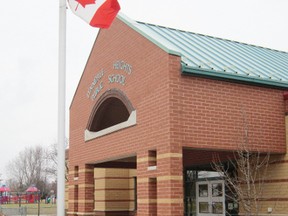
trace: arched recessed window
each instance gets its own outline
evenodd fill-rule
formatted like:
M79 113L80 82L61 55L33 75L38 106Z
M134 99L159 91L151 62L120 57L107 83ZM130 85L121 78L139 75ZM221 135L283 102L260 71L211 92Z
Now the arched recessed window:
M132 105L126 96L120 91L116 89L106 91L100 98L94 107L92 112L87 126L87 130L85 132L85 141L87 141L113 132L122 129L129 127L136 124L136 112Z

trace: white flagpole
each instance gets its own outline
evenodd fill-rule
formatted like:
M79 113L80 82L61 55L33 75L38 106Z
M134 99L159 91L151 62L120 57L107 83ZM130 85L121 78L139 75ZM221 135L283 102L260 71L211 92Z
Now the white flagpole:
M57 216L65 216L65 105L66 97L65 99L66 83L66 25L66 0L59 0L59 40L58 77L58 160L57 165L58 163L57 172Z

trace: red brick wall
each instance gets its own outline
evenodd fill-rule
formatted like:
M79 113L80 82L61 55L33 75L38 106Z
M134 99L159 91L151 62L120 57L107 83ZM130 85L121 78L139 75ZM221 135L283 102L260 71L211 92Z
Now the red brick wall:
M172 135L176 143L182 143L183 146L198 148L232 150L237 149L243 142L245 135L245 128L248 128L249 146L254 150L277 152L285 152L285 131L284 114L283 91L274 89L227 82L189 76L182 76L175 72L171 71L171 75L172 84L170 98L170 108L172 123Z
M79 85L70 109L70 159L71 165L97 161L110 157L129 154L155 147L161 144L163 145L168 143L169 133L169 119L168 104L169 100L168 69L168 62L169 55L127 27L117 19L109 30L101 30L97 38L97 42L94 46ZM128 97L134 107L137 111L137 126L122 130L111 134L85 143L84 140L84 131L86 128L91 111L97 100L105 91L112 88L118 88ZM125 75L125 72L121 71L113 70L112 65L117 60L123 60L128 63L133 67L131 76L126 74L126 81L125 86L115 83L108 85L107 79L108 75L117 73ZM94 102L86 96L87 91L95 76L103 67L107 71L102 79L105 85Z
M69 164L71 169L78 164L80 171L85 164L125 155L132 155L138 152L143 152L163 146L166 153L169 150L165 147L169 142L169 114L168 110L169 94L169 88L168 63L169 55L147 40L118 20L115 21L109 30L101 30L94 46L70 108L70 150L69 154L70 158ZM112 88L116 88L120 90L128 97L137 112L137 125L84 143L84 133L92 110L98 98L107 90ZM94 77L103 67L106 71L102 79L104 84L103 88L94 102L86 96L89 87L93 81ZM118 60L122 60L128 63L132 66L132 72L129 76L123 71L113 69L113 63ZM112 74L121 74L126 76L125 85L121 85L117 83L108 84L108 75ZM82 199L79 203L78 208L83 212L84 204L87 200ZM78 182L69 181L72 184L83 184L81 175ZM82 187L79 187L79 194L83 193ZM143 212L144 208L139 207L138 211ZM147 166L143 169L147 172ZM140 194L141 192L140 185L139 187ZM71 212L74 209L69 208Z
M181 75L180 57L169 55L139 34L132 30L119 20L115 20L110 29L100 31L91 53L71 106L70 111L70 144L69 159L70 171L75 166L79 166L79 170L84 169L86 164L90 164L127 155L135 155L139 156L147 154L149 150L157 150L157 156L172 152L182 154L182 146L200 149L231 150L237 149L243 138L243 126L249 126L249 133L251 148L263 151L285 152L284 108L282 91L265 88ZM116 88L123 92L128 98L137 112L137 125L85 142L84 133L92 110L99 97L107 90ZM147 173L147 164L137 164L137 176L143 178L157 178L157 198L162 199L162 204L157 204L157 212L161 215L183 215L183 204L174 202L166 205L166 199L181 200L183 196L182 180L176 177L182 175L182 157L167 157L157 162L157 170ZM104 86L94 101L87 97L87 92L95 76L102 69L106 70L101 80ZM132 66L132 72L129 76L125 71L113 69L113 63L121 59ZM93 209L89 202L85 204L85 190L79 187L79 199L84 199L78 205L78 210ZM126 77L124 86L118 83L108 84L108 77L112 74L120 74ZM145 199L149 192L144 189L149 183L138 182L139 197ZM71 185L85 183L88 188L94 183L80 174L78 182L70 181ZM147 204L143 202L138 204L137 215L148 215ZM164 176L166 180L158 182L157 176ZM74 194L70 190L71 200Z
M177 145L176 148L184 146L213 149L236 149L243 137L245 125L249 127L249 135L254 148L279 152L285 152L284 108L282 91L207 79L180 75L180 57L169 56L163 51L126 26L120 21L116 20L111 29L100 31L84 73L70 109L70 133L71 161L73 165L73 155L78 155L77 164L95 160L95 158L102 159L106 158L108 152L110 156L126 154L132 150L136 151L152 148L158 146ZM89 117L96 100L109 88L118 88L126 94L137 111L137 126L84 143L84 133ZM125 87L119 84L106 84L94 102L88 99L86 93L96 73L103 68L107 71L103 78L105 84L108 75L115 73L126 74L122 71L113 71L112 64L117 60L123 60L132 65L133 71L131 75L126 75ZM73 148L75 144L78 148Z

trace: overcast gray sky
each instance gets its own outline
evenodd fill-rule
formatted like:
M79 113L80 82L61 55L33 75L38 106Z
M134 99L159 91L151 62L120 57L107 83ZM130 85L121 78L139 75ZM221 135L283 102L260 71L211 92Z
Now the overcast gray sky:
M0 164L0 172L5 176L7 163L16 157L18 153L28 146L42 145L46 146L57 141L57 116L58 48L58 24L59 4L58 0L42 1L38 0L21 1L1 1L0 26L1 30L0 43L0 127L0 141L1 145ZM233 40L280 50L288 52L288 0L162 0L118 0L121 6L121 12L133 19L146 22ZM73 14L67 10L67 112L67 129L69 124L68 113L70 103L94 41L97 35L98 29L91 27Z

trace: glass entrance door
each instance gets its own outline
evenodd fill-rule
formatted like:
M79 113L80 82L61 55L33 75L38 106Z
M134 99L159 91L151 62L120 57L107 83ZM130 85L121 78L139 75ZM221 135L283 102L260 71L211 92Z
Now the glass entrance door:
M202 216L224 216L225 214L225 193L224 180L214 180L208 181L201 181L196 183L196 207L197 215Z

